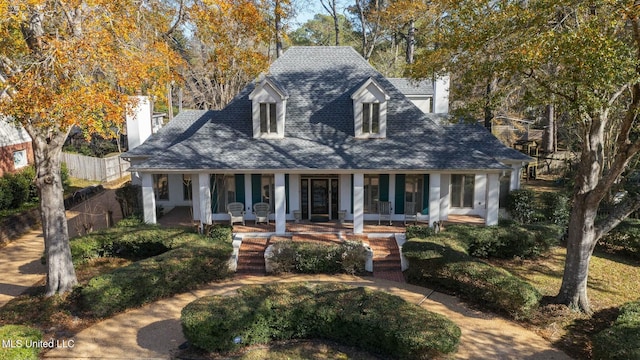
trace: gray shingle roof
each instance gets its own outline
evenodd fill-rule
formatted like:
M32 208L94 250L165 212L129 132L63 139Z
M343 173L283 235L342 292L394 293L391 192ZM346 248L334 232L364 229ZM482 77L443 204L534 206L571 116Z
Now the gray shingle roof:
M255 86L251 83L223 110L215 112L182 112L174 119L178 124L164 128L146 143L128 153L134 155L151 155L147 160L132 168L140 171L203 169L234 170L269 170L284 169L307 170L314 169L325 170L369 169L392 170L436 170L507 169L504 165L474 147L466 146L449 137L445 129L434 122L435 117L423 113L355 51L349 47L293 47L271 65L268 76L276 81L289 95L287 102L284 139L253 139L251 105L248 96ZM371 77L389 94L387 122L387 137L383 139L355 139L354 134L353 106L350 95Z
M489 131L484 127L478 124L452 124L444 126L450 136L461 142L463 146L476 148L492 156L501 161L524 161L528 162L534 159L525 154L512 148L506 146Z
M433 85L432 81L428 80L421 80L419 81L411 79L403 78L388 78L389 82L390 82L401 92L406 96L417 95L433 95Z

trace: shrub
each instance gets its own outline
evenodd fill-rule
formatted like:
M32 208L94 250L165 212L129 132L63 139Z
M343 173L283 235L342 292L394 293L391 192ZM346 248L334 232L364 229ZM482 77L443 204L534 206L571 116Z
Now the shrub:
M72 257L75 264L80 264L92 259L100 257L118 257L136 260L158 255L170 249L178 247L187 242L201 238L192 233L188 233L183 229L163 229L153 225L143 225L136 227L128 227L120 226L91 233L71 240L70 244Z
M504 225L481 227L469 225L456 225L447 227L447 235L456 237L465 244L469 254L476 257L485 258L511 258L515 257L526 258L536 258L549 250L552 245L557 245L564 231L560 226L549 224L538 224L520 225L516 223L509 223Z
M544 192L539 196L542 204L542 213L545 221L548 221L557 225L564 227L568 224L569 216L570 216L569 199L563 194L555 192Z
M214 224L216 225L206 227L206 235L215 240L222 241L226 241L230 242L233 240L232 236L232 229L233 229L230 225L224 224Z
M273 273L289 272L306 273L310 274L323 273L331 274L341 272L350 274L363 273L367 254L367 252L361 242L347 241L341 244L336 244L332 245L303 242L294 242L289 240L275 243L272 248L272 253L269 259Z
M628 218L623 221L600 240L599 245L609 251L618 252L637 259L640 259L640 219L630 219Z
M10 208L18 208L29 200L30 187L32 179L28 178L21 173L17 173L15 174L8 174L4 176L8 181L10 190L12 194L12 201L10 204Z
M115 191L116 199L119 203L124 218L132 217L143 218L142 195L141 186L137 185L134 185L130 182L119 188Z
M0 210L10 209L13 202L13 196L10 181L5 177L0 177Z
M602 331L593 338L593 354L595 359L617 360L630 359L640 359L640 300L633 302L627 303L620 308L620 313L613 325L609 328Z
M157 256L136 262L107 274L95 277L85 286L78 290L83 307L97 317L106 317L127 309L145 304L177 293L195 288L200 284L225 278L231 274L228 265L228 261L232 251L231 243L211 240L192 233L191 239L182 246Z
M3 341L12 341L11 346L0 346L0 360L13 360L17 359L26 360L32 359L37 360L41 348L33 346L29 346L30 342L36 342L42 340L42 333L36 329L21 325L5 325L0 327L0 339Z
M457 239L444 236L438 236L423 240L410 240L403 245L403 253L409 260L410 266L406 273L408 282L416 285L432 287L435 285L442 289L447 290L467 300L487 308L504 313L514 318L526 318L538 305L542 295L533 286L504 270L473 258L466 251L464 243Z
M410 225L406 227L406 237L407 239L416 238L425 238L434 235L435 233L434 229L428 226L424 225Z
M508 194L507 201L507 209L513 219L518 222L524 224L528 224L534 221L535 215L534 192L530 190L514 190Z
M454 323L444 317L407 302L396 296L363 288L355 288L340 284L309 285L305 284L277 284L245 287L239 290L239 295L232 297L215 296L201 298L183 308L181 319L185 337L196 346L209 351L224 352L255 344L262 344L274 341L301 338L323 338L362 348L366 350L404 359L430 358L456 351L461 331Z

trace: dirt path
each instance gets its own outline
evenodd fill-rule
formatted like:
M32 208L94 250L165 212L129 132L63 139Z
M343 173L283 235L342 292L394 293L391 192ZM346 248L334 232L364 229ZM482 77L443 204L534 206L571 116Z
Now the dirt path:
M348 276L333 276L321 275L307 276L293 275L284 277L247 276L220 283L212 284L205 289L187 293L153 303L144 307L127 312L101 322L75 335L73 348L57 348L45 354L45 358L85 359L98 357L115 359L126 358L169 358L185 340L182 333L180 323L180 311L188 303L200 297L213 294L222 295L234 294L239 287L250 284L261 284L275 281L280 282L306 281L311 282L339 282L382 290L399 296L432 311L443 314L460 326L462 333L460 346L455 359L499 359L560 360L571 359L567 355L551 346L548 342L532 332L504 319L469 309L453 297L434 292L428 289L386 280Z

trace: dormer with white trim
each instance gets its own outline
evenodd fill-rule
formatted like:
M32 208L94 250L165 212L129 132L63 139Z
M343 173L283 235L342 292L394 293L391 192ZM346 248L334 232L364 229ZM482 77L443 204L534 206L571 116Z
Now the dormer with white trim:
M270 139L284 138L286 108L287 92L272 79L266 77L258 83L253 91L249 94L249 98L252 102L252 125L254 138L272 138Z
M387 104L390 97L378 83L373 78L369 78L366 82L351 95L353 101L354 119L354 133L356 138L385 138L387 126Z

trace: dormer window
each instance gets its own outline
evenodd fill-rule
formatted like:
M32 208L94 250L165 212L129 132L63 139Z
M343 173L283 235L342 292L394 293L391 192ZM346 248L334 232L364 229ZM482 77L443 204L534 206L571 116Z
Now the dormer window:
M248 98L252 101L252 114L253 134L254 138L284 138L285 123L286 103L288 95L277 83L274 79L267 77L258 83Z
M370 77L361 87L352 94L354 114L354 134L356 138L382 138L386 137L387 120L387 105L390 98L379 84Z
M276 103L260 103L260 130L261 134L271 134L269 133L278 134L277 118Z
M380 130L380 103L364 103L362 113L362 134L379 134Z

